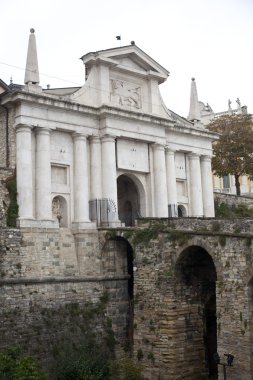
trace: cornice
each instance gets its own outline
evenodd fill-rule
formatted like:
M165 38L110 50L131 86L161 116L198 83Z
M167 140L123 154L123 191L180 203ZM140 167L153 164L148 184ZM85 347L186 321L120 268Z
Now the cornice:
M136 111L123 109L118 107L107 105L103 105L99 107L94 107L77 103L66 99L46 94L39 94L20 91L21 92L9 93L3 98L1 104L5 105L13 103L33 103L42 107L44 106L59 109L63 109L66 111L84 114L91 117L100 119L113 118L133 120L144 123L152 124L153 126L162 127L168 131L208 138L214 141L218 139L218 135L205 129L196 128L192 125L188 127L186 126L178 125L176 121L171 118L165 118L149 114Z

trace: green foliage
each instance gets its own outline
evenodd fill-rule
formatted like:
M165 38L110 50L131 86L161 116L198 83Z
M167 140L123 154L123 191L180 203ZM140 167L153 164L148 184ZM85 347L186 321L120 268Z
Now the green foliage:
M187 234L181 231L176 230L172 230L168 233L167 238L167 239L173 242L173 243L177 242L179 246L181 246L185 244L190 238L191 237L190 234Z
M19 348L15 347L10 347L1 352L0 353L0 379L3 380L45 380L47 376L43 372L39 364L35 358L28 356L24 356Z
M253 166L252 162L253 158L253 132L251 115L246 114L244 115L226 115L212 120L208 127L212 131L220 134L220 139L214 143L213 148L214 156L212 162L212 167L215 174L221 177L230 174L235 176L237 195L240 195L240 188L239 177L242 175L249 175L252 179L253 175Z
M10 201L7 211L7 225L11 227L16 227L16 219L18 216L18 211L17 196L16 177L12 177L6 181L6 186L9 193Z
M135 363L134 363L132 359L128 357L126 357L116 362L114 366L112 376L112 380L119 380L117 379L126 380L144 380L144 378L141 373L141 369L139 365Z
M65 323L71 318L71 326L70 333L64 335L64 339L54 340L54 344L52 347L52 353L55 360L54 377L58 380L90 380L111 379L110 374L110 368L111 362L114 358L115 340L114 332L112 326L112 320L106 316L106 305L109 299L109 294L106 290L101 296L97 303L88 302L83 305L73 302L65 305L57 311L57 323ZM43 319L53 319L50 310L43 310Z
M236 205L230 206L227 204L223 202L218 206L217 205L215 211L216 217L227 218L247 217L253 218L253 209L248 207L244 204L241 204L237 206Z
M60 358L58 358L58 371L57 380L110 380L110 366L111 354L109 350L107 350L105 345L100 341L96 335L88 333L82 343L78 346L66 347Z
M138 361L141 361L143 359L144 355L142 349L138 349L137 353L137 357Z

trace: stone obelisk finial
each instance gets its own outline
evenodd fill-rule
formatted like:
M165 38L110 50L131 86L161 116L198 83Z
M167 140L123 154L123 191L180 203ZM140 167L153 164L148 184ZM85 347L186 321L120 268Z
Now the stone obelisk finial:
M30 30L31 33L29 37L28 47L26 65L25 76L24 83L29 87L31 87L31 85L35 85L36 87L41 88L38 86L39 82L39 72L38 63L37 52L35 35L34 33L35 31L32 27Z
M191 86L190 103L190 108L189 113L188 120L193 121L200 121L200 112L198 99L197 90L195 79L196 78L192 78Z

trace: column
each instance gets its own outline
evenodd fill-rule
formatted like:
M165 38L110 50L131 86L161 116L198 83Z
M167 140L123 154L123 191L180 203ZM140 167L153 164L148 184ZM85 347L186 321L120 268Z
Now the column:
M171 205L171 216L177 216L177 187L176 183L175 162L175 153L172 149L166 148L165 152L166 162L167 182L168 205Z
M117 184L116 163L115 140L114 136L106 135L101 138L102 145L101 147L102 169L102 197L112 200L113 204L115 205L116 211L114 216L115 220L118 220L118 212L117 189Z
M188 155L189 160L190 178L190 184L189 182L190 190L191 214L191 216L196 217L203 217L203 208L202 191L201 174L200 163L200 159L199 155L193 153Z
M165 153L165 149L163 145L159 144L153 144L153 152L154 162L153 166L154 170L154 182L155 204L155 217L168 217L168 206L167 189L166 174Z
M51 170L50 147L50 129L44 128L38 128L36 131L36 157L35 186L35 197L36 215L36 219L41 220L52 220L52 212L51 189Z
M201 172L202 190L203 204L203 208L204 216L207 217L213 217L215 216L214 207L213 186L212 180L211 161L211 157L209 156L201 156Z
M102 174L101 167L101 145L100 138L93 135L90 139L90 193L90 198L91 200L96 199L101 199L102 195L102 186L101 182L102 178L101 179Z
M19 209L19 219L33 219L33 192L32 169L32 134L31 127L26 125L19 125L16 129L16 159L17 181L17 194Z
M73 134L74 150L74 220L76 223L89 222L89 212L88 183L88 176L87 153L87 139L85 135L77 133Z

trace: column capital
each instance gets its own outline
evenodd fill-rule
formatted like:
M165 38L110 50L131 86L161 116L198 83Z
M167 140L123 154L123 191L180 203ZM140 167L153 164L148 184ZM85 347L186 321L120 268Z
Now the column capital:
M166 144L158 143L154 143L152 144L153 148L153 149L158 150L163 150L164 151L166 146L164 145Z
M74 141L78 141L78 140L82 141L86 141L88 137L88 135L86 134L76 132L75 131L72 135Z
M170 147L166 145L165 148L165 150L166 154L173 155L175 154L176 150L171 148Z
M31 132L33 128L33 126L25 124L18 124L17 126L16 124L15 130L16 128L16 133L21 132Z
M98 136L93 135L89 136L89 141L92 143L96 144L97 142L97 144L101 142L101 140L99 136Z
M201 158L201 161L205 161L210 162L212 158L212 156L208 155L203 155L199 158Z
M51 129L47 127L37 127L35 130L36 134L42 134L49 135L51 133Z
M189 152L191 153L187 154L187 157L189 157L189 159L194 160L195 159L199 159L200 157L200 155L199 154L194 152Z
M116 136L114 135L106 134L102 136L101 137L101 141L104 142L115 142L116 138Z

